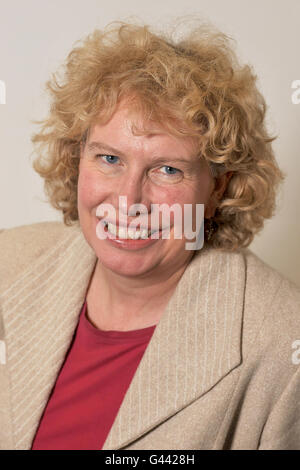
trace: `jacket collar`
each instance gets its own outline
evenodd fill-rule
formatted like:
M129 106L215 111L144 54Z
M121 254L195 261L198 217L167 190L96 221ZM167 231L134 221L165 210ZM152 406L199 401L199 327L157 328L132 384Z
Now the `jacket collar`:
M178 411L206 393L226 375L241 363L241 335L245 281L245 268L242 254L220 251L205 247L196 253L181 278L156 328L128 389L112 427L104 444L103 450L122 448L138 438ZM11 385L10 394L12 429L15 449L30 449L42 414L72 340L91 275L96 264L96 256L85 240L80 228L75 225L62 240L40 257L8 287L2 296L2 305L8 363Z

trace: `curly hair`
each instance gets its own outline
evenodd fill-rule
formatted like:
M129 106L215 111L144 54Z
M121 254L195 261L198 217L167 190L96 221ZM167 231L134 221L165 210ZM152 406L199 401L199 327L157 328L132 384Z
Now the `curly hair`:
M274 216L277 188L286 176L277 166L271 143L276 138L269 135L265 127L266 103L256 84L257 78L250 65L240 65L232 44L232 39L212 26L201 22L189 30L184 37L175 41L173 33L154 32L149 25L117 21L109 24L102 30L97 30L75 45L63 65L63 74L60 79L57 71L45 85L51 96L51 108L48 118L37 123L42 124L41 130L32 137L32 142L38 146L36 159L33 163L33 168L44 180L45 192L51 205L62 212L65 224L70 225L78 221L77 200L77 188L80 147L93 123L100 120L105 123L112 115L120 99L131 95L137 98L131 104L144 118L144 122L151 121L161 125L171 134L184 137L189 136L197 138L199 153L208 163L216 177L227 171L233 172L231 178L213 216L215 231L207 243L217 249L235 251L249 245L255 236L263 227L264 220ZM148 131L140 128L141 133Z

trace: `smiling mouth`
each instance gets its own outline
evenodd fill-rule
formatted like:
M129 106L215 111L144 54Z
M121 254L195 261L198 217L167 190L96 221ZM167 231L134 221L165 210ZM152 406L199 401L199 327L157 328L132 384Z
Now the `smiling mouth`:
M146 239L150 238L154 234L162 231L162 229L158 229L150 230L143 228L133 228L122 226L116 226L116 225L104 220L101 221L104 226L104 230L109 232L112 235L121 239L127 239L131 240Z

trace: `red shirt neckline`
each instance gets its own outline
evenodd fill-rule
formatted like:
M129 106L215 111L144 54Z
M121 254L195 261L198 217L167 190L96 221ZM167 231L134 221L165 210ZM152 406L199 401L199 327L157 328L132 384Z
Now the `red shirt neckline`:
M118 330L104 330L100 329L92 324L88 318L87 313L87 303L85 299L82 309L82 319L85 328L87 328L89 332L100 339L115 340L120 340L141 339L147 339L155 329L157 325L152 325L152 326L140 329L124 331Z

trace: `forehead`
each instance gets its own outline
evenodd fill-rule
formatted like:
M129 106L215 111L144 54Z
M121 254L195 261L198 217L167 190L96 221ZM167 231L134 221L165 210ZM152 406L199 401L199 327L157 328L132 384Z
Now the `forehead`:
M100 119L94 122L90 129L87 140L88 147L97 147L97 143L101 143L109 147L118 149L120 152L125 154L129 151L139 152L142 154L161 152L173 155L193 158L199 154L199 142L195 137L175 135L160 124L153 122L155 121L145 120L141 114L136 112L128 103L123 101L119 104L109 120L104 122Z

